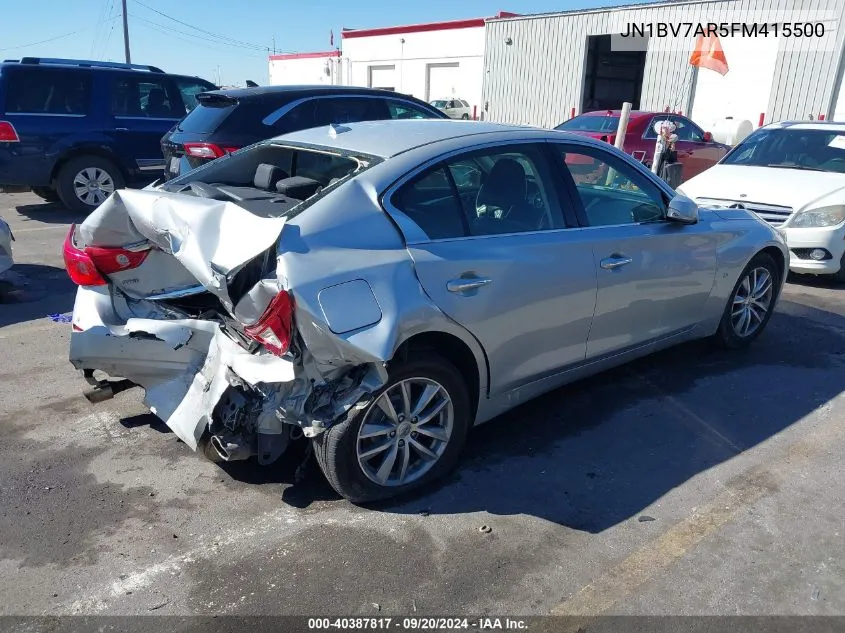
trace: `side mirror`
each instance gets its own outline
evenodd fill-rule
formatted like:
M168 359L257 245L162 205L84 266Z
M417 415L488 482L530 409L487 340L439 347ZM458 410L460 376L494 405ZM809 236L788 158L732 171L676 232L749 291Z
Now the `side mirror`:
M713 141L713 137L711 132L705 132L703 136L703 140L705 143L709 143Z
M667 214L666 218L670 221L688 225L696 224L698 221L698 206L693 200L681 194L676 194L669 203Z

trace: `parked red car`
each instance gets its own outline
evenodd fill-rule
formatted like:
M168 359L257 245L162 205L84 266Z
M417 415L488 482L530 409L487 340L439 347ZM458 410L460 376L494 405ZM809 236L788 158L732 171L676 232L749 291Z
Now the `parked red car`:
M679 162L683 164L682 181L687 180L709 168L717 162L726 154L730 147L714 141L710 133L704 131L687 117L681 115L656 112L631 111L623 146L623 150L650 167L654 154L656 136L654 125L657 121L670 120L675 123L678 139L676 147ZM586 112L559 125L555 129L583 135L606 141L614 144L621 111L616 110Z

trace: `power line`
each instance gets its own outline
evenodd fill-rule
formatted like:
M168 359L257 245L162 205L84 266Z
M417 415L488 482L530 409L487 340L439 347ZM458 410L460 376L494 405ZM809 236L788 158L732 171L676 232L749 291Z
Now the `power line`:
M174 30L133 15L133 19L139 20L144 27L165 35L185 43L194 45L208 47L203 42L214 41L201 38L199 41L178 36L173 33ZM234 52L231 54L241 55L245 57L266 59L265 55L257 55L246 53L238 53ZM183 33L189 37L196 37L192 34ZM180 30L175 32L182 33Z
M236 39L229 36L216 33L202 29L192 24L180 20L158 10L138 0L132 0L137 4L159 15L182 25L211 36L220 40L225 40L244 47L249 47L258 50L268 50L268 47L255 44Z
M93 60L96 45L101 28L105 26L105 21L110 0L103 0L103 3L98 15L97 21L95 25L89 54L89 58Z
M70 32L40 41L9 47L2 48L0 51L7 51L30 47L54 41L90 30L90 26L85 28Z
M133 14L132 16L133 20L137 20L149 26L164 30L168 32L177 33L187 37L194 38L203 42L207 42L253 51L267 51L267 47L259 48L247 47L223 41L216 40L212 38L197 34L188 32L142 18Z

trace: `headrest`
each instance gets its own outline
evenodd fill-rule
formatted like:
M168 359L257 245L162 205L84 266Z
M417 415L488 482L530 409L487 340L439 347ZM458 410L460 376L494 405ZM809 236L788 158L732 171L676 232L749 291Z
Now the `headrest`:
M256 170L253 183L256 188L267 190L272 190L276 185L278 181L288 177L288 174L281 168L271 164L259 164Z
M302 176L286 177L276 183L276 191L291 198L300 200L304 200L316 193L322 186L319 182L313 179Z

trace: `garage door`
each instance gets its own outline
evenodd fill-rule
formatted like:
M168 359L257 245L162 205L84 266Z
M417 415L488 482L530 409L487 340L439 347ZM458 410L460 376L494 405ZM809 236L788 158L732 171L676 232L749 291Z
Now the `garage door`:
M458 84L459 64L455 61L454 63L432 64L427 65L427 82L426 101L437 99L455 96L460 96L460 87Z
M380 66L369 66L369 87L374 88L394 91L396 87L395 65L384 65Z

